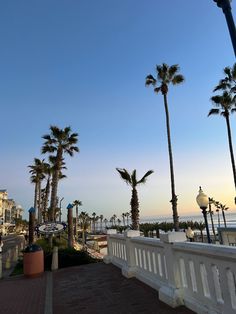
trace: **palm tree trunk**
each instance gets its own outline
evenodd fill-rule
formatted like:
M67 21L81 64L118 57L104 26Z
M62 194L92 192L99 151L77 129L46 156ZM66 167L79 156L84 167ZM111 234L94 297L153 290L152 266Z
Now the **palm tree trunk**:
M76 205L76 212L75 227L75 236L77 240L78 228L78 205Z
M36 210L37 209L37 205L38 193L38 184L36 181L35 185L34 198L34 209Z
M131 212L132 226L134 230L139 230L139 206L137 190L134 187L132 190L132 196L130 204L131 206Z
M227 128L228 138L230 153L232 167L234 180L235 188L236 190L236 176L235 163L233 149L232 139L231 132L229 117L228 113L225 117L226 119Z
M44 200L43 205L43 209L44 213L46 213L48 204L48 201L50 193L50 175L47 180L47 182L45 190ZM46 215L45 216L46 218Z
M41 197L41 181L39 181L38 188L38 223L42 223L42 211L41 200L42 202Z
M171 191L172 197L171 202L172 204L173 218L175 232L179 230L179 218L177 208L177 197L175 193L175 189L174 172L173 160L172 151L171 141L170 128L169 116L167 99L167 95L165 93L164 96L164 102L166 118L167 135L168 143L169 159L170 165L171 185Z
M57 194L59 178L59 174L61 166L62 156L62 150L58 150L57 155L57 159L54 172L53 171L52 182L51 198L50 205L50 220L53 221L55 220L55 210L57 206Z

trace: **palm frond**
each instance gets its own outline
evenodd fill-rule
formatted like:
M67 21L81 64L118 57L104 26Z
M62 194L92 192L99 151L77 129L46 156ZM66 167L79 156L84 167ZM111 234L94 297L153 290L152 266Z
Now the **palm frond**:
M151 85L155 86L156 82L156 80L151 74L146 77L145 85L147 86Z
M146 183L147 179L147 177L153 173L155 172L153 170L149 170L137 183L137 184L144 183L142 184Z
M159 93L161 91L161 87L156 87L154 90L155 93Z
M208 116L220 114L220 110L218 109L211 109L208 114Z
M176 85L181 83L184 82L185 79L184 79L183 75L179 74L177 75L175 75L172 79L171 81L173 85Z
M129 173L126 169L122 168L124 169L120 168L116 168L116 169L119 173L121 177L126 183L130 185L131 183L131 177Z

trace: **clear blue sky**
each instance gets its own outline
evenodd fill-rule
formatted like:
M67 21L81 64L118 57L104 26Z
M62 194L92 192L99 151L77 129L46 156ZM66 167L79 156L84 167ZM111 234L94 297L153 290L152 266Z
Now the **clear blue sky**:
M136 169L140 177L150 168L156 172L150 177L146 185L139 188L141 216L171 216L170 195L170 179L163 100L161 95L154 95L152 88L145 88L145 76L151 73L155 75L155 65L165 62L170 65L177 63L186 79L185 84L170 89L168 94L176 183L176 193L179 197L178 209L180 215L200 212L195 200L200 184L208 195L228 205L233 213L234 185L228 147L225 120L220 117L206 118L211 105L212 90L222 76L224 66L232 66L235 59L226 23L222 12L212 0L151 0L147 1L127 0L101 0L97 1L65 0L17 1L2 1L0 8L0 90L1 120L0 189L8 189L9 197L13 198L27 210L33 205L33 187L30 183L27 166L33 163L34 157L41 158L40 151L43 141L41 136L48 132L50 124L62 127L69 125L79 134L80 153L73 158L67 158L67 178L59 185L59 196L64 197L63 208L75 199L83 200L83 210L102 214L109 219L113 215L128 211L131 191L119 177L114 168ZM235 131L236 119L232 117L232 132L234 145L236 137ZM236 1L232 1L233 14L236 15Z

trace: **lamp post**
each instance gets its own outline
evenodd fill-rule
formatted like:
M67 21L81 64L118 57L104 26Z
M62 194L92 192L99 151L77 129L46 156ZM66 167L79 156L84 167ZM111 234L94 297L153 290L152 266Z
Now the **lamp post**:
M225 16L227 23L231 39L235 55L236 57L236 30L233 17L232 15L230 2L233 0L214 0L212 1L216 2L218 7L221 8Z
M201 208L205 223L207 235L208 243L211 243L210 235L209 230L207 218L207 213L206 209L207 209L209 203L209 199L207 195L203 193L203 192L200 186L199 189L199 193L197 197L196 196L196 200L200 208Z

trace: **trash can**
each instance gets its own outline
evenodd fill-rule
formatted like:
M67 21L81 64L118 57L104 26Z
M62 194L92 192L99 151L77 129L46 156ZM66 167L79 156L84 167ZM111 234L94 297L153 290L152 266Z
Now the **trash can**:
M29 278L40 276L44 271L44 255L43 251L41 247L35 244L26 247L23 254L23 267L24 275Z

